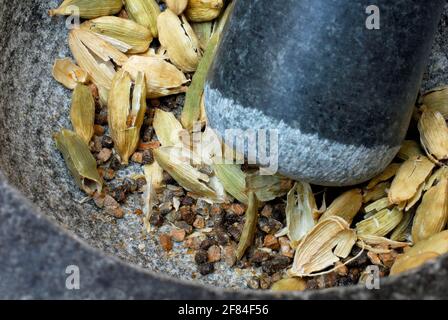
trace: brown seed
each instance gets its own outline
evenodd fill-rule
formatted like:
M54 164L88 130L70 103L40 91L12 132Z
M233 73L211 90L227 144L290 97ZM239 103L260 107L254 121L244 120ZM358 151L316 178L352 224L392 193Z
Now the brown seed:
M192 211L190 206L183 206L179 208L179 211L182 219L186 222L191 225L195 222L196 218L196 214Z
M111 157L112 155L112 149L102 148L100 152L98 153L96 157L100 164L103 163L107 162Z
M269 234L265 236L263 243L263 247L266 247L274 250L278 250L280 247L279 241L277 239L274 235Z
M103 126L96 124L94 126L94 134L97 136L103 136L105 132L105 128Z
M171 250L173 246L171 236L167 234L164 233L159 236L159 240L160 244L163 249L163 250L167 251L167 252Z
M335 264L335 272L340 276L347 276L348 274L348 270L347 266L342 263L343 262L337 261Z
M200 248L200 245L202 241L200 237L198 236L193 236L185 239L184 244L185 247L190 249L197 250Z
M260 288L264 290L268 289L270 288L272 283L271 278L271 277L265 274L262 274L259 278L260 284Z
M246 210L246 208L243 204L237 203L235 203L231 205L231 211L237 215L240 216L244 214Z
M383 253L379 254L379 257L384 265L389 268L391 268L395 261L398 255L398 254L395 250L391 250L391 251L387 253Z
M176 228L171 230L170 234L173 240L177 242L181 242L185 240L186 232L184 229L178 229Z
M221 251L220 247L216 245L212 245L207 251L208 262L212 262L210 263L216 262L221 260Z
M277 240L279 240L280 248L280 253L285 256L291 258L293 258L294 254L294 250L291 248L290 244L290 240L286 237L281 237Z
M262 210L260 214L262 216L269 218L272 216L273 210L272 206L270 205L265 205Z
M198 229L203 229L205 226L205 219L202 217L198 215L195 220L193 224L194 227Z
M103 176L104 180L109 181L113 180L115 177L116 172L112 169L108 168L103 171Z
M236 258L235 251L236 249L234 245L229 245L224 247L224 260L228 266L233 266L236 262Z
M203 250L198 250L195 255L194 259L196 263L196 264L200 265L206 263L207 263L208 258L208 254L207 251Z
M140 216L144 213L143 212L141 209L136 209L134 212L135 215Z
M136 152L132 155L131 160L132 162L139 163L141 164L143 161L143 153L141 152Z

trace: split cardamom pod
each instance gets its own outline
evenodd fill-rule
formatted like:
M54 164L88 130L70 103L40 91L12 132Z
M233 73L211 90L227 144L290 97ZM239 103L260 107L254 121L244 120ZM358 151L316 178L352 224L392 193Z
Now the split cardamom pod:
M52 74L55 80L62 84L69 89L74 89L78 83L86 84L89 80L89 76L87 72L82 69L75 64L68 57L63 59L56 59L53 67Z
M73 131L63 129L54 135L56 146L63 156L67 166L75 180L76 184L85 192L90 195L94 194L96 192L101 192L103 183L97 169L97 164L95 159L91 153L87 144Z
M224 0L189 0L187 8L185 13L189 21L195 22L199 22L210 21L218 17L221 11L224 6Z
M164 0L164 1L169 9L174 13L177 15L180 15L187 7L189 1L187 0Z
M356 240L356 236L355 231L349 228L349 224L342 218L337 216L330 216L314 226L301 241L296 250L292 267L287 273L291 276L301 277L308 276L313 276L313 273L323 270L339 261L341 258L345 258L345 254L351 250Z
M152 34L147 28L131 20L112 16L107 16L84 22L81 26L82 29L89 30L100 36L104 40L108 42L122 52L130 54L142 53L147 51L152 40Z
M75 88L72 95L72 99L70 115L72 124L75 131L88 145L93 136L94 132L95 106L95 102L91 91L89 87L81 84L78 84Z
M139 71L145 74L147 94L148 98L152 99L175 94L186 92L188 88L184 85L189 82L183 73L173 65L161 58L149 56L133 56L124 64L123 69L129 73L134 81Z
M60 15L73 15L79 12L79 16L84 19L91 19L103 16L112 15L119 13L123 5L122 0L64 0L62 4L56 9L49 10L49 16Z
M97 86L102 87L109 90L116 71L115 68L114 63L121 66L127 61L128 57L104 40L97 36L92 32L79 29L74 29L69 34L69 45L73 55L79 66L89 74Z
M153 37L156 38L158 37L158 33L157 20L160 13L160 9L158 3L154 0L125 0L125 7L127 12L130 19L145 27L151 31Z
M287 235L291 242L291 246L295 248L303 237L314 227L317 222L317 215L318 211L315 199L310 185L305 182L296 182L287 195L287 203L285 213L286 213Z
M218 194L213 187L213 180L207 175L201 172L190 164L194 161L192 158L192 153L190 150L186 150L180 147L161 147L153 151L155 159L164 170L185 189L213 203L220 203L224 202L222 195Z
M157 22L159 33L159 40L163 47L165 47L172 63L185 72L195 72L202 54L200 47L199 41L190 25L184 16L179 17L173 13L169 8L160 14Z
M143 123L144 117L146 110L146 90L145 77L143 73L138 74L133 87L130 74L123 70L119 70L116 74L113 80L111 89L109 94L108 107L108 116L111 135L114 142L115 148L119 155L123 164L128 164L129 158L136 151L140 136L140 130Z
M436 185L430 188L423 196L421 203L417 209L412 228L412 239L414 243L418 243L419 241L424 240L437 233L438 233L444 229L448 220L448 179L444 178Z

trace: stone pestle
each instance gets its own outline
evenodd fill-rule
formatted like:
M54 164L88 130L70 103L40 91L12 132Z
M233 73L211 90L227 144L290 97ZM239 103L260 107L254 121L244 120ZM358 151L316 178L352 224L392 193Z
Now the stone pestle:
M407 131L443 6L445 0L378 0L374 1L352 0L252 0L248 1L236 0L233 12L228 22L205 86L205 103L209 126L229 144L245 155L247 163L253 162L283 175L321 185L334 186L354 185L365 181L382 171L392 160L398 151Z

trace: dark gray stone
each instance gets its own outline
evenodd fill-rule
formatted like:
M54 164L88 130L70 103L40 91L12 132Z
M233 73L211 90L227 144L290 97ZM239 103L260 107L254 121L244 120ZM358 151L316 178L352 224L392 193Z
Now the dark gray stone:
M207 115L211 125L223 137L227 129L267 129L273 134L276 129L279 133L279 172L290 177L325 185L352 185L365 181L382 171L395 156L407 131L444 2L443 0L424 2L417 0L375 1L380 11L380 30L366 29L366 8L373 2L366 0L307 0L303 1L289 0L273 2L262 1L237 2L208 78L206 92Z
M0 0L0 171L0 273L0 299L175 299L282 298L299 299L341 299L448 298L448 257L443 257L419 270L401 277L383 279L380 290L367 290L360 286L280 295L241 289L219 288L241 276L235 273L206 277L191 281L191 270L195 269L194 262L166 256L153 239L139 240L141 222L130 215L124 220L118 221L106 216L90 204L81 204L76 201L84 195L77 189L51 139L52 132L69 125L68 116L70 93L51 79L51 66L55 58L69 56L63 19L49 19L45 11L57 4L38 0ZM445 55L448 49L446 38L446 13L439 29L424 87L428 88L448 82L448 66ZM66 268L70 265L77 265L80 269L81 289L72 291L65 288ZM141 242L148 247L147 254L136 250Z

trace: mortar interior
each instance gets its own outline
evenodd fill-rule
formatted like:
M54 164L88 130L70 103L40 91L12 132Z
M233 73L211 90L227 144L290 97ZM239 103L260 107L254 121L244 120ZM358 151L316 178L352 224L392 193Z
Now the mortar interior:
M92 246L132 264L178 278L197 281L222 287L246 287L246 279L258 271L253 269L241 270L231 269L223 263L217 264L217 271L210 275L197 277L193 256L189 254L179 245L175 245L174 253L168 254L161 249L155 236L145 234L141 217L128 213L123 220L116 220L96 209L92 202L79 203L85 196L75 185L52 139L52 134L62 128L70 128L69 116L70 92L54 80L51 75L52 64L56 58L70 57L67 41L67 31L64 18L50 18L47 14L48 9L57 5L54 1L11 1L0 0L0 51L0 169L6 176L9 182L17 188L44 213L62 227L72 232L83 239ZM448 62L443 50L447 47L443 34L446 29L446 15L441 23L423 88L427 89L446 82ZM129 201L139 201L135 198Z

